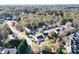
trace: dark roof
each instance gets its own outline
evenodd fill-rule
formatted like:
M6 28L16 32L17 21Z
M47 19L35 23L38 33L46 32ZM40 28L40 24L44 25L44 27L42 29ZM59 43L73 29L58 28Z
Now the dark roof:
M43 33L44 36L48 35L48 33Z
M37 36L38 41L40 41L44 40L44 39L43 35L39 35L41 36Z

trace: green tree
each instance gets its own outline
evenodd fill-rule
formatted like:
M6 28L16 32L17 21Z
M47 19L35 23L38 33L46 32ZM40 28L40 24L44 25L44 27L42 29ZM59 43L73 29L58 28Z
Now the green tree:
M52 30L50 30L48 34L48 37L52 39L53 37L57 37L57 34Z
M42 53L45 54L52 54L52 52L50 48L46 46L43 46Z
M19 45L17 51L18 54L26 54L27 52L28 45L26 41L27 40L23 40Z
M0 40L0 46L3 46L4 43Z
M13 48L14 47L18 48L19 44L23 41L18 39L17 39L15 40L11 40L7 41L6 45L9 47Z
M64 47L61 47L57 49L56 54L66 54L64 53L66 52L62 51L66 49Z

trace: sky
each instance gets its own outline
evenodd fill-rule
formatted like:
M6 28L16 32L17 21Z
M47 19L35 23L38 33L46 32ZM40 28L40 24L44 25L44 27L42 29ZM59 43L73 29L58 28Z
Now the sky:
M25 5L23 4L27 5L28 4L29 5L30 4L34 5L32 4L48 4L46 5L51 4L79 4L79 0L0 0L0 5L11 4L9 5L13 4L11 5L15 4L13 5L20 5L18 4L22 5L20 4Z

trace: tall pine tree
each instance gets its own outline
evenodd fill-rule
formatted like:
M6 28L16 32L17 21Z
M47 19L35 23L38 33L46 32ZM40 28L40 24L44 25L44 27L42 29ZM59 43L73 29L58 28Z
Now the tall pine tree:
M19 45L17 51L18 49L17 53L18 51L18 54L27 54L28 45L26 41L27 40L23 40Z

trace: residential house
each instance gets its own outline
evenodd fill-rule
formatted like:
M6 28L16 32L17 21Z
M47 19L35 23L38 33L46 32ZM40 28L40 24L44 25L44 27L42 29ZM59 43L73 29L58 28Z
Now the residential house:
M10 15L3 15L3 18L6 20L12 20L12 16Z
M42 35L47 36L49 31L47 30L42 33L44 34Z
M0 18L0 24L3 24L4 20L5 19Z
M31 31L31 29L29 33L32 35L35 35L35 31Z
M61 27L56 27L55 30L58 34L60 32L64 29Z
M63 47L65 47L68 54L72 53L71 46L71 41L68 36L64 36L63 39L64 43L65 41L65 46Z
M28 28L24 27L24 31L27 33L30 33L32 31Z
M73 28L74 27L77 29L79 29L79 20L75 19L73 22L72 26L73 24Z
M0 54L5 48L4 47L0 47Z
M69 38L71 41L71 50L73 54L78 54L79 52L79 45L78 47L79 43L79 32L78 32L71 34L69 37Z
M39 34L41 35L38 35L34 38L36 39L34 40L39 42L44 40L45 36L43 34Z
M49 30L50 29L53 27L51 23L50 25L48 22L47 26Z
M12 34L8 35L8 39L11 40L13 40L17 38L17 36L13 34L11 35Z
M44 25L44 26L41 27L45 30L49 29L48 28L48 27Z
M63 31L68 34L68 35L73 33L76 32L76 28L72 27L69 27Z
M16 48L5 48L2 52L2 54L16 54L17 50Z

